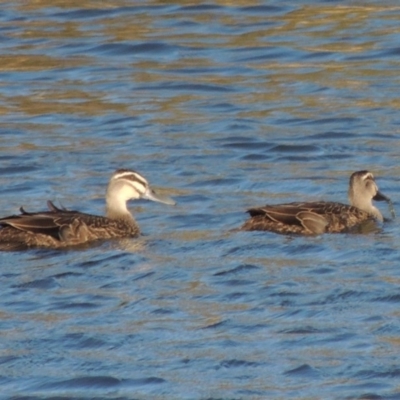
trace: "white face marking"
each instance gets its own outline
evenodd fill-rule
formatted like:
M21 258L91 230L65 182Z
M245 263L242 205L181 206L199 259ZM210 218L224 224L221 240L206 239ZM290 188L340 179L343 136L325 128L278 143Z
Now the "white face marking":
M130 170L117 170L114 174L113 173L112 180L116 180L124 178L131 180L136 180L142 182L144 183L142 184L147 184L147 180L142 176L138 173L134 171Z
M117 170L114 174L111 179L112 182L123 182L133 188L137 191L140 196L145 193L149 186L147 180L139 174L134 171L130 170Z

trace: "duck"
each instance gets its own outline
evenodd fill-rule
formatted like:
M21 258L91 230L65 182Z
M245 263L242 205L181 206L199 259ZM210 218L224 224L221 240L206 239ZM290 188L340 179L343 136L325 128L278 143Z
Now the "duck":
M123 238L134 238L140 236L140 228L127 207L128 200L143 199L164 203L170 205L175 205L175 201L167 197L157 195L143 176L134 170L128 169L118 169L112 175L109 181L106 192L106 216L88 214L77 211L55 206L52 201L47 202L48 211L38 212L27 212L22 206L19 214L0 218L0 250L20 250L30 248L51 248L55 249L85 244L93 241Z
M391 200L380 192L376 183L374 176L370 171L362 170L353 173L350 177L348 195L350 205L334 202L317 201L313 202L296 202L251 208L247 210L251 216L240 229L247 231L269 231L282 234L318 235L325 233L334 233L355 232L360 225L367 221L383 222L384 218L379 210L371 201L385 201L392 205Z

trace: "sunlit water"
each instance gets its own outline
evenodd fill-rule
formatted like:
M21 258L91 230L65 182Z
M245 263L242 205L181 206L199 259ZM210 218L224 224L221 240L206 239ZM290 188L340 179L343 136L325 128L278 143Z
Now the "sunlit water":
M246 207L295 200L327 199L346 202L348 176L355 170L372 169L382 192L392 198L399 212L400 7L394 2L265 2L170 3L153 1L24 1L2 2L0 17L0 155L1 215L15 214L22 204L28 210L44 209L47 198L70 208L102 214L104 190L112 171L120 167L137 169L159 190L176 198L177 207L145 202L130 205L145 235L141 239L102 244L88 249L61 251L34 251L0 254L0 391L3 398L250 399L396 399L400 397L400 279L399 230L397 220L385 224L380 232L367 235L336 235L305 238L235 230L246 220ZM390 216L387 206L379 204L386 217Z

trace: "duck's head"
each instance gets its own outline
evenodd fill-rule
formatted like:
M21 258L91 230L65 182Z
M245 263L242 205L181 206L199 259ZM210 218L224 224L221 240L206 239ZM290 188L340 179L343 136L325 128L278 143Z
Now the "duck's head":
M165 196L157 195L153 189L150 186L147 180L137 172L129 169L118 169L112 176L108 185L106 194L107 212L110 213L124 213L128 212L126 205L127 201L137 199L145 199L159 202L171 205L176 205L175 201Z
M378 186L372 173L366 170L355 172L351 175L349 185L349 191L348 193L350 204L361 209L371 213L376 217L381 220L383 219L382 214L372 205L372 200L381 201L385 201L391 204L391 200L380 192Z

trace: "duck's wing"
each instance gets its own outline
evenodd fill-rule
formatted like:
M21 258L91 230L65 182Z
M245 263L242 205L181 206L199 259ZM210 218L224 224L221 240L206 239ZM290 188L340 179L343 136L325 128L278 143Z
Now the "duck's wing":
M71 222L60 216L49 213L28 213L23 210L23 213L19 215L14 215L0 219L0 225L12 227L18 230L38 234L50 235L56 239L59 239L59 228Z
M267 205L262 207L252 208L248 210L250 216L256 220L259 225L260 219L264 219L266 227L271 227L276 226L278 230L286 231L285 226L289 232L292 226L294 232L301 232L304 228L308 233L318 234L323 233L329 222L325 215L325 209L326 203L320 202L315 202L311 203L291 203L275 205Z
M82 236L86 227L86 222L94 219L95 223L99 219L103 219L103 217L93 216L72 210L61 209L57 207L49 200L47 204L50 211L38 212L34 213L28 212L22 207L20 208L21 214L9 216L0 219L0 226L8 226L20 231L27 232L34 234L41 234L50 236L58 240L70 240L74 233L78 238Z

